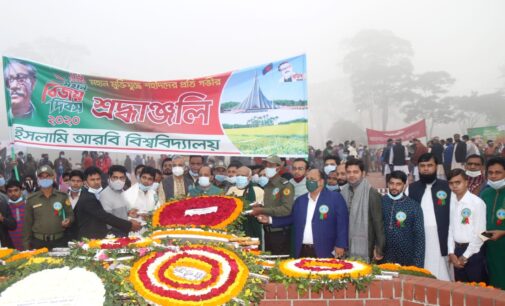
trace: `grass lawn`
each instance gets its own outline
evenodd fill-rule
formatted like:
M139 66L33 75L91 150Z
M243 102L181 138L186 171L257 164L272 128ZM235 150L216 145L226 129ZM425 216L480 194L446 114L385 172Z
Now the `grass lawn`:
M290 123L292 124L249 128L225 129L227 135L242 153L247 154L293 154L306 155L308 148L307 137L307 123L303 122Z

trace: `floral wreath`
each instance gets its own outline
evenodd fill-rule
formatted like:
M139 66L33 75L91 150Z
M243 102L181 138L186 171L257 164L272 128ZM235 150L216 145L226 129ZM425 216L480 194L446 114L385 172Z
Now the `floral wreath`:
M14 249L6 248L0 248L0 259L11 255L14 251Z
M41 249L30 250L24 251L16 254L6 259L5 260L6 263L12 262L24 259L28 259L34 256L41 254L49 252L47 248L39 248Z
M226 303L240 293L247 281L249 273L248 268L238 256L233 252L223 248L200 245L183 246L179 252L168 250L160 252L153 252L139 259L130 270L130 280L138 294L151 302L162 305L218 305Z
M152 222L152 226L169 227L200 226L206 226L217 229L223 228L230 224L238 218L243 208L243 204L241 200L237 198L226 196L201 196L199 197L189 198L168 202L163 205L154 212Z
M119 249L128 247L132 247L139 248L146 247L152 244L153 240L149 238L133 237L122 237L118 238L108 238L100 240L90 240L87 244L89 248L96 249Z
M285 275L291 277L301 277L320 278L325 276L331 279L339 279L349 277L357 279L358 278L367 276L372 273L372 267L369 265L364 263L353 261L348 261L331 258L300 258L298 259L290 259L281 261L279 265L279 270Z

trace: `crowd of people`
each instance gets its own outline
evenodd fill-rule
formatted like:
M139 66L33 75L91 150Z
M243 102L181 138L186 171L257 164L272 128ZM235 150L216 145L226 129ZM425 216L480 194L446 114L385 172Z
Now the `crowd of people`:
M260 239L263 249L275 255L289 254L293 257L358 257L369 262L390 262L427 268L439 279L469 282L486 282L505 290L505 263L502 258L505 251L505 161L500 147L482 151L464 136L454 135L454 141L441 142L436 137L426 146L415 138L405 147L401 139L388 141L384 148L371 150L352 141L333 146L331 142L321 151L310 148L309 159L287 159L272 155L265 158L232 158L227 164L222 157L186 156L136 157L132 159L127 156L122 165L114 164L107 153L83 152L79 167L71 165L62 151L53 163L45 153L38 162L29 153L26 157L21 153L4 164L0 172L0 245L23 249L64 247L72 240L104 238L108 235L123 236L142 232L151 213L163 203L177 198L224 194L243 198L251 207L243 224L244 234ZM367 180L367 172L380 169L385 174L387 189L381 193ZM376 156L380 162L373 166L371 156Z

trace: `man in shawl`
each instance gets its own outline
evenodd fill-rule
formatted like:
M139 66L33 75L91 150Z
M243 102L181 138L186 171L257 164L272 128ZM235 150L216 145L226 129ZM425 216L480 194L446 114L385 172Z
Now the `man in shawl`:
M491 235L491 240L486 242L487 249L486 253L489 275L490 285L505 290L505 262L504 258L505 250L505 161L503 157L490 158L486 165L486 170L488 178L488 182L489 188L487 188L481 193L481 197L487 205L487 229Z
M382 259L385 242L384 229L381 199L381 195L369 183L365 178L364 164L362 160L352 159L346 162L346 169L348 184L343 187L341 193L345 200L350 214L349 219L349 256L355 257L359 257L368 261L377 261Z
M465 172L468 178L468 190L472 193L478 196L483 190L486 186L486 180L482 170L484 166L484 160L482 156L474 154L467 157L465 165Z
M401 171L393 171L389 177L388 182L388 194L382 197L382 205L386 243L385 247L384 262L389 263L397 263L406 266L411 266L424 267L425 243L425 239L423 213L419 203L413 200L404 194L404 190L407 181L407 177L405 173Z
M449 269L447 256L448 254L448 245L447 247L449 226L451 189L450 191L447 181L443 180L437 179L437 162L433 154L429 153L424 153L418 160L420 180L411 184L408 188L407 195L420 204L423 212L423 217L426 243L424 259L424 268L428 270L439 279L449 281Z

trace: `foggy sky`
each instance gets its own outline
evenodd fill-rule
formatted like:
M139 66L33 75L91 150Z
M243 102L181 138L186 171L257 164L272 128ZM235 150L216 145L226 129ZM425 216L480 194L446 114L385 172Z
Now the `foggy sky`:
M450 94L466 95L473 91L488 93L504 86L505 80L500 77L499 67L505 65L505 24L503 17L505 2L500 0L402 1L315 1L241 0L183 1L97 1L32 0L28 1L2 1L0 12L0 51L2 55L24 58L79 73L139 80L166 80L199 77L265 63L303 53L307 53L309 94L309 142L322 147L336 118L349 118L365 128L367 123L352 107L352 95L346 75L342 71L341 61L346 51L344 41L364 29L390 30L397 36L410 41L415 52L413 62L416 73L434 70L446 70L457 80ZM2 80L0 99L0 139L8 139L6 124L4 88ZM401 115L393 113L388 129L400 128L404 123ZM435 133L452 133L455 126L439 126Z

